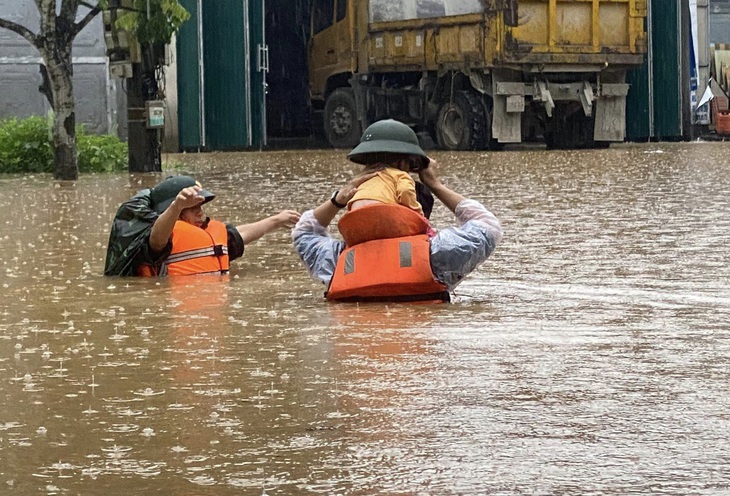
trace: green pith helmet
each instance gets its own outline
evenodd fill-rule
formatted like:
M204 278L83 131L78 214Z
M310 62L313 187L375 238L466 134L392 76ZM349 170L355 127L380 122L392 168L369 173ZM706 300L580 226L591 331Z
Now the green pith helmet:
M399 154L421 158L421 168L425 168L430 161L420 146L416 134L407 124L391 119L377 121L370 125L364 132L359 143L348 155L348 159L356 163L367 165L374 163L375 154L386 153Z
M200 183L190 176L172 176L167 178L151 189L150 193L151 207L160 214L166 210L181 191L185 188L197 185L201 187ZM201 188L197 196L202 196L205 200L201 203L207 203L216 197L210 192Z

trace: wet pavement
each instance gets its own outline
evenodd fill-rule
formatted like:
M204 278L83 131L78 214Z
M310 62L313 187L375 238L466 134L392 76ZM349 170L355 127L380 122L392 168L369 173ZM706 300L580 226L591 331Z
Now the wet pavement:
M722 142L628 144L595 151L514 150L495 153L436 153L445 183L486 204L502 220L506 237L493 256L457 289L453 304L328 304L293 252L287 231L277 232L249 247L228 276L154 280L101 277L111 219L120 203L161 176L89 175L72 184L55 184L49 176L0 176L0 268L3 272L0 331L0 494L327 495L574 494L727 494L730 490L730 396L728 389L730 350L730 148ZM166 157L177 171L192 174L218 196L205 210L215 218L244 224L288 207L303 211L325 199L355 171L341 152L311 150L232 154L178 155ZM453 217L439 204L431 218L437 228L449 225Z

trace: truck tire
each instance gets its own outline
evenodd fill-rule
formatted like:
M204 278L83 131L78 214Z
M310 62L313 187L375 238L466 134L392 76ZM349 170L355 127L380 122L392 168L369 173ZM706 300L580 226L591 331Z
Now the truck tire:
M448 150L476 150L485 148L487 143L486 137L487 125L487 119L486 110L478 95L470 91L459 91L454 96L453 100L445 102L439 111L436 124L437 141L440 148Z
M354 95L351 89L343 88L338 88L329 95L325 104L323 122L325 134L328 141L334 148L352 148L358 144L362 133L361 127L357 115Z
M486 122L484 142L480 148L480 149L484 150L499 151L504 149L504 144L499 142L497 139L493 138L492 133L493 111L493 98L485 95L480 98L484 109Z

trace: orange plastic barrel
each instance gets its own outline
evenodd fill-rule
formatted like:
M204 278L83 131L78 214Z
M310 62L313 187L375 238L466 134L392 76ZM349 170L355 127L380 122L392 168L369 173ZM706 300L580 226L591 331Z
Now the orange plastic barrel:
M730 135L730 111L721 111L717 113L716 133L722 135Z

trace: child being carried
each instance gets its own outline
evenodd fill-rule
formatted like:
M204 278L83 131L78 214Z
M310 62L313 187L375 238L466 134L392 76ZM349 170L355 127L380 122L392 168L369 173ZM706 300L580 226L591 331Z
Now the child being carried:
M360 185L357 191L347 204L348 212L365 206L377 203L398 204L407 207L421 215L424 215L423 209L417 198L415 181L408 172L412 169L416 159L407 155L389 154L383 153L382 160L366 166L362 173L376 172L377 175Z

